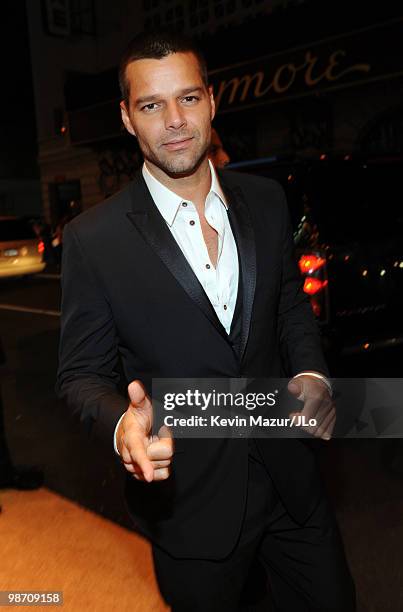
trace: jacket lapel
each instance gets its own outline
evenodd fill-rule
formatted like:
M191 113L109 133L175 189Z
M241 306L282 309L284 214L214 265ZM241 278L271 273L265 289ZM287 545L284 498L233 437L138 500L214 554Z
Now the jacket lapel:
M242 360L246 347L249 335L256 284L256 252L254 234L248 207L241 188L237 186L229 186L225 176L226 175L219 171L220 182L227 199L229 207L228 212L228 216L237 246L242 285L242 319L240 349L240 360Z
M203 288L170 231L154 203L140 172L135 178L132 184L132 212L128 212L127 216L145 240L157 254L170 272L185 291L224 338L228 341L227 333L218 318Z

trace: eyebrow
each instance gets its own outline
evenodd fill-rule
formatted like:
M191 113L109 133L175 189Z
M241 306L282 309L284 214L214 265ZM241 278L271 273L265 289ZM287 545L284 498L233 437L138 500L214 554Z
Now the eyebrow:
M157 100L161 100L161 95L155 94L154 95L144 96L136 99L133 106L139 106L145 103L151 103ZM199 86L195 86L193 87L189 87L179 91L177 97L181 96L185 96L193 92L203 92L203 88Z

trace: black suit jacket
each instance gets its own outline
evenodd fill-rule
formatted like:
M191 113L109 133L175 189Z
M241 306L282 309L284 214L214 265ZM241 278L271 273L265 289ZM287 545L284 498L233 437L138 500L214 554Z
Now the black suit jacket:
M307 369L327 373L316 326L293 253L292 232L284 193L279 184L273 180L221 170L218 175L229 204L229 217L237 245L242 277L242 326L239 355L235 352L206 295L152 200L141 173L124 190L77 217L65 228L62 276L62 307L60 357L57 390L94 435L105 437L112 446L114 426L129 404L126 396L119 392L119 376L116 369L119 352L127 381L140 378L149 389L152 377L263 377L290 376ZM182 440L177 441L172 473L167 481L148 484L137 481L127 474L126 497L128 508L142 532L174 556L219 559L227 555L235 545L240 529L246 496L248 447L245 440ZM273 482L288 510L300 523L311 513L320 493L320 484L311 451L301 440L259 440L258 445Z

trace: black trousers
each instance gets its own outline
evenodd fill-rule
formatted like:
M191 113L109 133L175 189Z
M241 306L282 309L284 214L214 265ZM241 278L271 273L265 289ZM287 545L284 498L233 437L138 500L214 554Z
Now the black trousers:
M276 493L266 469L259 461L250 455L249 460L248 495L242 530L236 547L228 557L219 561L191 559L175 559L157 547L153 547L154 566L161 594L174 612L238 612L242 611L305 612L353 612L355 608L355 588L345 557L343 545L333 512L324 495L304 526L295 523L287 512Z

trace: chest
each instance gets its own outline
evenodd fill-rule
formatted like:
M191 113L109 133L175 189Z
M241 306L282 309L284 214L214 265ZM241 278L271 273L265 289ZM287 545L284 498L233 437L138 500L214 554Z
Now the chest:
M203 237L204 242L205 242L209 257L215 268L217 264L218 252L218 234L216 230L208 223L204 215L200 214L199 216L201 229Z

